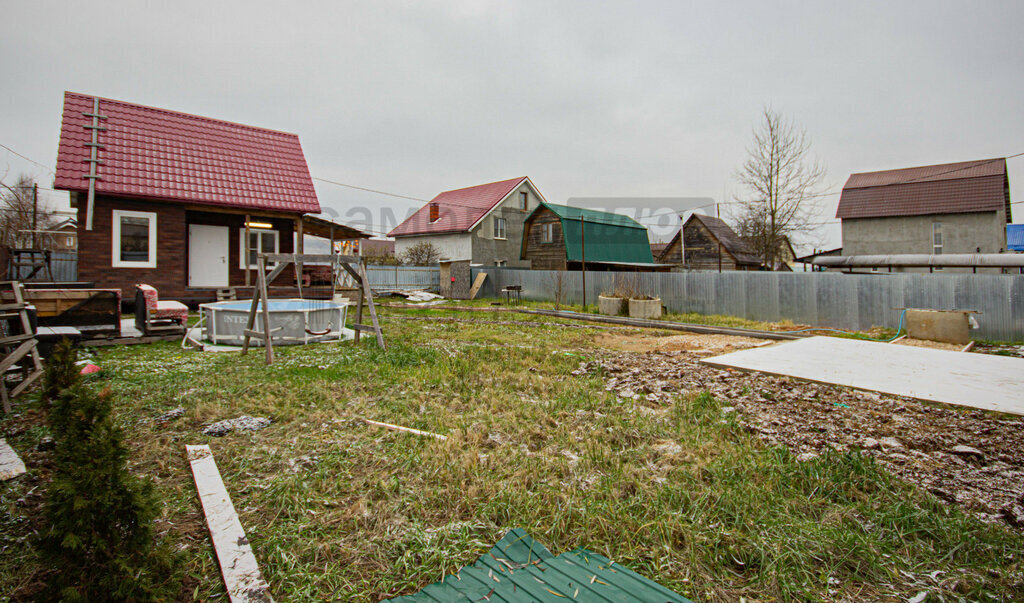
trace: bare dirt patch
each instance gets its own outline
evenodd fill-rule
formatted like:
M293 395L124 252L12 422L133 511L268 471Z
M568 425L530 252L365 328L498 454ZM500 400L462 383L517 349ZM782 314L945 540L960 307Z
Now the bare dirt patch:
M635 333L611 333L601 333L595 337L595 344L606 349L634 352L676 352L685 351L700 355L718 354L758 346L766 341L747 337L727 335L701 334L661 335L647 332Z
M964 345L949 343L917 339L907 337L893 342L891 344L899 345L954 351L963 351Z
M686 352L652 352L641 353L621 352L581 364L575 375L602 370L608 390L625 399L637 400L653 413L671 403L673 395L708 391L723 404L723 416L734 412L738 422L771 445L785 445L801 460L812 460L828 449L840 452L858 448L892 473L988 521L1002 521L1024 530L1024 418L940 405L933 405L898 397L766 375L713 368L697 363L699 355Z

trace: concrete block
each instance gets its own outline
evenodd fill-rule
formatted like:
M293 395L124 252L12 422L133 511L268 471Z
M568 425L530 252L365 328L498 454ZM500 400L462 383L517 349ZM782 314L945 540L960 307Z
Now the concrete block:
M625 315L627 307L627 298L621 297L608 297L600 294L599 299L598 310L600 314L614 316Z
M912 338L951 343L963 345L970 342L969 312L961 311L929 310L923 309L906 309L905 323L908 335Z
M633 318L654 319L660 319L662 315L662 303L660 298L651 300L635 299L630 299L628 303L629 311L629 316Z

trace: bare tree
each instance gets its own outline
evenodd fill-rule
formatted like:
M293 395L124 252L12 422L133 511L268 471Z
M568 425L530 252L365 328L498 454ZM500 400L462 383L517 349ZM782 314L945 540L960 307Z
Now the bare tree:
M24 248L32 247L34 240L41 248L53 237L38 235L34 237L32 231L49 230L57 223L56 217L48 206L41 202L36 205L33 195L33 178L22 174L14 185L8 185L0 178L0 245Z
M767 106L763 111L763 121L753 132L753 143L747 150L748 157L736 174L736 178L746 190L745 196L736 198L739 209L732 214L737 233L748 241L769 271L774 268L787 239L806 234L814 230L825 167L810 157L810 141L806 132Z
M402 261L406 264L418 266L426 266L436 264L440 261L440 250L433 244L427 241L422 241L414 245L405 251L402 255Z

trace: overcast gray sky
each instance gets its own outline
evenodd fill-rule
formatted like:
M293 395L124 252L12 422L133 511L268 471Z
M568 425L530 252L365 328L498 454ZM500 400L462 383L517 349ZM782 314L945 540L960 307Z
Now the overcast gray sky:
M427 199L442 191L528 174L548 200L606 196L709 197L726 201L739 192L734 177L762 108L768 103L808 130L815 155L828 167L828 190L839 190L849 173L1003 156L1024 152L1024 55L1018 39L1024 11L1022 2L653 2L649 3L465 2L61 2L0 0L4 21L0 38L1 143L53 169L55 162L64 89L298 133L313 176ZM393 227L415 203L316 182L321 204L350 220L366 218L355 207L367 207L377 230ZM51 187L52 174L0 148L0 174L27 172ZM1024 159L1010 159L1011 201L1024 201ZM821 221L833 221L837 195L825 199ZM823 228L824 242L839 245L838 227ZM1024 204L1014 204L1015 221L1024 221Z

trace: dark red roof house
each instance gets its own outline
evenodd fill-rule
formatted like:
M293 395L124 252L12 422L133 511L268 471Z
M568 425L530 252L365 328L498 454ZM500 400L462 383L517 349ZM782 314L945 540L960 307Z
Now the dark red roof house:
M843 187L836 214L842 221L842 256L915 254L922 255L1001 253L1006 250L1006 225L1012 221L1007 169L1005 158L990 159L852 174Z
M396 254L400 255L417 243L428 242L438 248L442 260L469 261L475 264L529 267L530 262L519 257L525 218L545 199L527 176L440 193L387 234L396 239Z
M362 232L309 215L321 210L297 135L66 91L54 188L68 191L78 214L78 279L102 288L121 288L126 300L131 298L135 283L146 283L158 288L160 297L195 302L214 299L217 288L244 287L255 283L256 252L302 252L304 234L335 239L367 238ZM275 284L294 284L294 275L283 275Z

